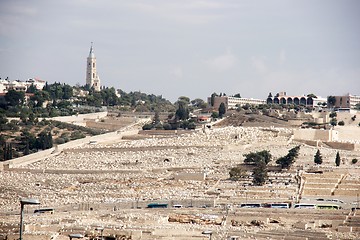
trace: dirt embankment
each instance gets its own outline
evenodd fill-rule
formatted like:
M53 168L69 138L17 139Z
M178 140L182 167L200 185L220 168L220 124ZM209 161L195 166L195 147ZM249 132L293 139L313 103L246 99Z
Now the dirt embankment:
M288 122L288 121L273 117L252 113L246 114L248 113L235 113L233 114L217 124L215 125L220 127L229 126L234 126L255 127L272 127L270 126L279 127L292 127Z

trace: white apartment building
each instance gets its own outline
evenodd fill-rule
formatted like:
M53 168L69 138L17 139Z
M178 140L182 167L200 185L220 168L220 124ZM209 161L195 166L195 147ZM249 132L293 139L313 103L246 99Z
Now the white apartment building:
M266 101L261 99L245 98L239 98L235 97L225 96L219 97L221 96L216 96L214 99L214 103L212 107L215 109L218 109L221 103L224 103L227 109L235 109L239 106L242 106L247 104L254 105L266 104ZM211 97L208 97L208 103L210 107L211 105Z

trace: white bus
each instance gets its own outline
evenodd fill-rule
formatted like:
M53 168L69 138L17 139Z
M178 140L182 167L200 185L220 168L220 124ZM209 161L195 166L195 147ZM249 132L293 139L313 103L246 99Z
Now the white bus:
M295 204L294 207L296 209L316 209L316 204L312 204L298 203L300 204Z
M270 208L290 208L290 207L289 203L271 203L270 206Z

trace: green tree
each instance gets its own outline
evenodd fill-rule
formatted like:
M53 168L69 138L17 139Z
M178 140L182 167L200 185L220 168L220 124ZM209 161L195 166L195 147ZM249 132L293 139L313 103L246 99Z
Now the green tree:
M114 106L118 104L119 102L119 100L116 94L116 92L114 88L112 87L113 88L108 88L102 89L100 93L102 98L102 104L106 106Z
M33 103L33 107L42 107L44 102L50 100L50 96L48 92L46 91L38 91L34 93L34 96L30 97L30 101Z
M180 101L178 104L178 108L175 113L176 118L180 120L185 120L189 118L189 110L187 106L186 102Z
M259 186L260 186L264 185L268 177L267 170L267 166L265 162L261 161L259 162L258 162L253 170L252 177L253 175L253 181L252 181L254 185Z
M290 149L287 155L279 158L280 159L277 159L276 163L280 165L282 169L287 168L289 168L295 161L299 154L300 146L301 145L299 145L295 147L291 149Z
M38 138L36 140L36 147L37 149L41 149L43 150L51 148L53 145L52 140L52 136L50 132L48 132L42 131L42 132L38 134Z
M235 94L233 97L240 98L241 98L241 97L240 93Z
M226 112L226 107L224 103L222 102L219 107L218 112L219 110L219 116L221 119Z
M35 88L34 84L32 84L27 88L26 93L34 93L38 91L36 87Z
M307 97L316 98L318 97L314 94L312 93L311 93L307 95Z
M62 92L63 94L61 98L64 99L71 99L69 98L73 97L73 87L69 86L71 85L64 84L62 87Z
M211 96L210 103L212 107L214 106L215 98L216 97L218 96L215 92L211 94Z
M323 161L322 158L321 154L319 149L318 149L314 157L314 163L320 165L321 165Z
M207 103L203 102L205 101L199 98L197 98L191 101L192 106L197 107L195 108L200 108L202 109L207 107Z
M4 130L6 127L6 123L7 125L8 119L5 117L6 116L0 113L0 130Z
M264 151L253 152L247 153L249 154L244 154L245 159L244 160L245 163L248 164L255 164L255 165L260 162L264 162L267 165L271 160L272 155L270 153L268 150L262 150Z
M187 105L190 104L190 98L185 96L180 96L178 99L179 103L181 101L186 103Z
M339 152L337 152L336 156L335 163L337 167L340 166L340 162L341 160Z
M211 116L214 120L215 119L219 117L219 113L217 112L212 112ZM360 127L360 122L359 125Z
M153 123L155 125L161 122L160 121L159 111L157 111L159 110L155 111Z
M327 105L331 108L333 108L335 106L336 102L336 97L334 96L328 96L327 99Z
M336 118L332 118L330 121L330 123L332 126L336 126L337 124L337 119Z
M8 105L13 106L21 105L23 104L25 100L25 96L24 92L12 90L9 90L5 95L5 99Z
M337 113L335 112L331 112L329 115L330 119L331 118L337 117Z
M360 103L357 103L355 106L356 111L357 110L360 110Z

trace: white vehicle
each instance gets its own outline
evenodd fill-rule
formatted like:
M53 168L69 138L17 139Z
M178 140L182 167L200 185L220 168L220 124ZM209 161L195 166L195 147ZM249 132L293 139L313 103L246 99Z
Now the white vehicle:
M312 204L298 203L300 204L295 204L294 207L296 209L316 209L316 204Z

